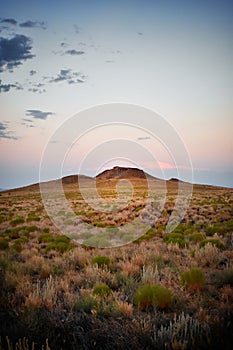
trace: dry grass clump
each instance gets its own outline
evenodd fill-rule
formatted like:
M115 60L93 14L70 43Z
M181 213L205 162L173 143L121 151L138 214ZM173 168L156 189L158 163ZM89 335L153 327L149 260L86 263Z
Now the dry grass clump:
M222 255L222 254L218 248L210 243L209 243L204 246L205 247L200 248L195 251L195 261L197 261L198 265L205 267L211 267L215 268L219 263L221 259Z
M7 335L6 339L6 342L7 350L35 350L35 344L34 342L30 342L27 338L18 339L15 344L14 346ZM48 339L46 339L45 343L45 347L43 344L41 350L51 350L51 348L49 346ZM2 342L0 337L0 350L5 350L2 346Z
M140 266L136 265L131 261L122 261L124 262L119 262L117 265L119 269L120 269L123 276L128 277L130 275L139 275L140 271Z
M119 300L117 300L116 303L117 303L117 307L119 311L119 313L125 316L129 317L133 316L133 305L128 303L128 302L123 301Z
M142 277L141 277L143 285L144 284L154 284L159 282L160 278L158 269L157 265L153 266L147 265L149 266L145 266L145 264L142 269Z
M37 283L32 285L32 290L26 298L25 303L25 307L30 308L38 308L42 306L43 305L47 307L49 309L53 309L55 306L57 302L58 298L58 289L59 291L58 285L59 285L58 281L51 276L44 281L46 282L37 281Z
M186 315L183 313L177 317L177 315L175 315L173 320L171 320L168 326L162 326L158 329L154 331L153 337L153 341L155 348L162 349L165 344L169 345L168 349L179 350L185 350L201 348L208 348L209 343L210 329L206 323L202 324L199 321L188 314Z
M69 261L70 265L73 265L76 270L77 268L77 270L85 268L89 264L90 260L90 253L79 246L73 250L69 251L70 252L66 253L65 258L66 259Z

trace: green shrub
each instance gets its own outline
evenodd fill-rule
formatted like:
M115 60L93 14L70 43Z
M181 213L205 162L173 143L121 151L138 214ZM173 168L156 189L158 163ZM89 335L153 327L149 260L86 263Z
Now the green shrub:
M21 224L25 222L24 218L22 217L17 217L9 222L11 223L9 224L16 225Z
M108 285L103 283L104 284L98 284L94 287L93 292L93 294L103 298L109 296L111 294L111 290L109 286Z
M47 233L41 233L43 234L39 235L38 239L39 243L49 243L53 241L54 239L52 235Z
M205 236L201 233L196 232L198 233L193 233L189 238L189 240L194 242L197 243L203 241L205 238Z
M27 218L27 222L36 221L40 221L40 217L34 213L29 213Z
M6 239L2 239L1 237L0 242L0 250L5 250L9 248L9 244L7 240Z
M199 245L200 247L204 247L205 245L209 243L215 246L219 249L222 250L224 249L224 245L220 240L216 239L206 239L202 241L201 241Z
M103 247L107 247L111 246L111 244L109 240L107 238L100 235L91 235L93 236L89 238L84 241L83 240L83 245L89 246L92 247L98 247L102 248Z
M12 244L11 248L12 247L15 251L20 252L22 249L22 244L20 242L16 241Z
M70 241L70 238L68 236L64 235L60 235L56 237L55 240L56 243L62 242L63 243L67 243L67 245Z
M26 234L28 233L29 235L30 232L34 232L38 230L38 227L34 225L30 226L26 226L24 230Z
M144 235L140 237L135 240L134 239L134 243L139 243L144 240L148 240L154 237L155 237L156 233L154 229L150 228Z
M206 227L205 231L207 236L213 236L217 231L216 225L210 225Z
M171 292L166 288L160 285L156 284L157 285L151 285L147 284L142 286L138 289L134 295L134 304L138 306L140 310L146 310L151 306L161 309L165 309L171 306L172 305L173 297Z
M50 229L46 227L46 228L43 229L43 233L49 233L50 231Z
M185 239L183 235L183 234L176 232L171 232L173 233L168 233L163 235L163 237L164 241L168 244L178 244L180 248L185 248L188 244Z
M103 266L109 267L110 263L110 258L107 256L96 256L92 258L92 263L93 265L96 264L99 266L97 267L105 267Z
M85 239L84 240L88 239L92 237L92 233L88 232L85 232L81 233L77 236L81 239Z
M58 242L54 242L50 244L46 247L45 251L48 252L52 250L55 250L61 252L59 253L63 253L74 248L74 245L69 244L71 243Z
M90 296L85 296L81 298L76 301L74 309L76 311L84 311L86 313L91 313L93 309L96 309L97 305L97 301L94 297Z
M9 235L9 236L12 240L15 239L19 238L21 236L19 234L20 230L16 229L17 230L13 229L11 230L10 231L8 235Z
M96 227L102 228L106 226L105 225L103 222L100 221L96 223Z
M233 231L233 219L223 222L218 222L214 224L212 224L206 227L205 231L208 236L212 236L216 233L220 234L224 234Z
M16 242L20 243L24 244L24 243L28 242L28 238L25 236L21 236L21 237L15 240L14 242L15 242L18 243Z
M188 271L184 272L181 276L181 281L182 285L191 290L202 290L204 286L205 282L205 278L204 274L201 269L197 268L193 268Z

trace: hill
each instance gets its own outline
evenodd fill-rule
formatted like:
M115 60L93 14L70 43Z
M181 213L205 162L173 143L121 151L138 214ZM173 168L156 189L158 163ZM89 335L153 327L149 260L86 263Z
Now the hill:
M52 192L48 202L42 200L39 184L0 193L0 318L1 330L0 349L33 349L35 342L37 349L55 349L99 349L125 349L125 343L128 349L153 349L164 350L164 343L170 349L231 349L233 340L232 324L233 280L233 189L202 185L193 185L191 200L184 216L178 211L183 208L183 197L176 207L179 180L174 178L167 181L150 177L153 201L148 199L147 176L141 169L115 167L98 174L95 179L84 175L72 175L44 183L52 191L63 184L68 207L64 206L56 192ZM181 222L173 232L167 234L166 227L173 213ZM116 185L120 179L128 179L134 189L133 196L124 183L119 192ZM85 182L81 193L78 183L80 179ZM160 200L165 188L166 201ZM92 191L96 179L97 191ZM143 223L150 224L144 231Z
M100 180L117 179L133 179L131 178L138 179L145 179L145 180L149 178L152 179L157 179L148 174L142 170L137 168L115 166L114 168L105 170L96 176L96 179Z

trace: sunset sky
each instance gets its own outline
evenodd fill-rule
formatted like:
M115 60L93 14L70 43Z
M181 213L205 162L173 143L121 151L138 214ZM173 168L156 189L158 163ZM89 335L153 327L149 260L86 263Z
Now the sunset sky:
M124 0L49 1L3 0L1 4L0 21L0 161L1 170L0 188L18 187L39 181L39 168L43 151L54 133L67 120L77 114L80 124L86 122L76 113L97 105L112 103L124 103L142 106L159 114L171 125L182 140L189 154L193 166L194 182L233 187L233 69L233 1L204 0L200 1ZM138 159L140 166L153 175L168 178L175 176L176 172L171 160L149 134L138 129L125 127L124 130L103 128L100 132L91 131L79 141L79 148L73 146L66 159L64 175L75 171L80 167L81 157L96 145L109 140L109 134L126 135L128 140L140 145L154 153L157 163L149 159ZM101 165L93 158L91 162L81 168L84 174L95 175ZM56 140L55 152L59 153L59 142L66 142L68 149L71 141L68 135L65 140ZM106 166L131 164L108 160ZM52 166L47 168L48 179L52 179L54 175ZM109 147L114 155L114 142ZM183 164L177 164L182 169Z

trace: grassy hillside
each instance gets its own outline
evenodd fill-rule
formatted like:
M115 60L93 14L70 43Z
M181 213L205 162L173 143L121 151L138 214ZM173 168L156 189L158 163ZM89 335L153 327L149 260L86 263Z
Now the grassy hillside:
M165 228L174 207L177 194L177 181L169 181L167 185L166 203L159 218L147 232L130 243L134 237L130 232L127 238L121 237L127 244L121 247L99 248L100 238L94 241L88 232L78 232L84 244L78 244L75 240L60 233L51 221L44 208L38 185L0 193L0 299L1 349L181 349L230 349L233 341L233 250L233 190L207 186L194 186L192 199L187 212L181 223L172 233L166 234ZM115 227L114 236L119 235L119 228L124 224L140 216L144 209L148 190L142 180L134 180L134 195L127 207L115 211L113 215L93 209L83 199L77 187L70 181L64 182L66 197L75 213L85 222L98 227ZM115 182L108 179L98 184L100 193L103 199L111 202L116 196ZM69 217L64 211L59 214L65 225L69 225ZM88 247L89 243L96 248Z

